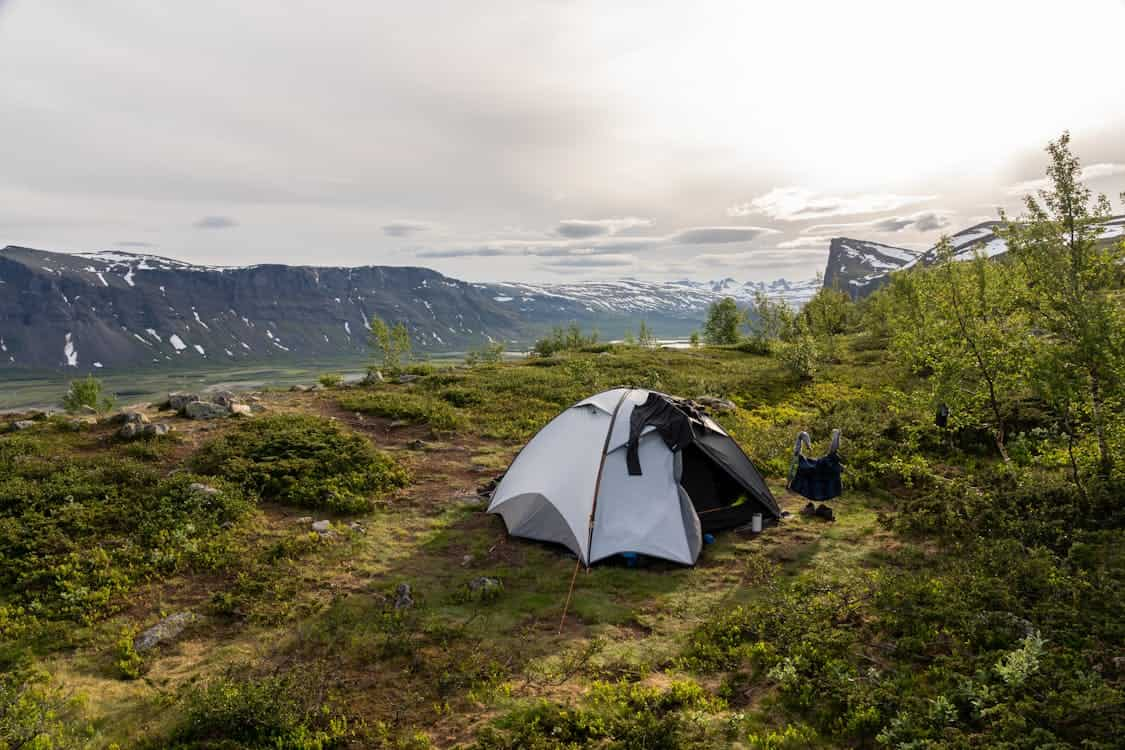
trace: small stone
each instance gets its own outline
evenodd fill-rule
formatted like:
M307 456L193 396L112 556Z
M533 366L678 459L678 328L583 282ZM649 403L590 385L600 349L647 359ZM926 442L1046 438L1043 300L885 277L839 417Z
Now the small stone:
M324 390L324 386L318 383L312 385L308 387L308 392L316 392Z
M308 392L310 389L310 387L306 385L294 384L289 390L292 392Z
M1119 656L1113 658L1112 662L1116 671L1120 672L1125 672L1125 656Z
M396 378L396 382L400 384L405 384L413 382L422 377L416 374L411 374L402 374Z
M474 559L473 555L469 554L465 554L462 559L461 566L465 567L472 563Z
M209 400L213 403L229 407L237 402L237 398L235 394L228 390L222 390L211 394Z
M250 405L244 404L237 403L228 405L231 414L238 416L250 416L253 410Z
M144 413L137 411L123 411L113 416L109 421L113 424L126 424L143 425L148 424L150 420Z
M202 420L221 418L227 416L230 412L228 408L214 403L198 401L194 401L187 404L184 410L184 415L191 419Z
M828 521L834 521L835 519L834 513L831 507L821 503L815 510L814 513L816 517L822 518Z
M413 450L425 450L431 447L429 443L420 439L416 439L407 444L407 447Z
M157 423L155 424L145 424L142 430L142 434L149 437L155 437L167 435L172 431L172 427L170 425L163 423Z
M398 610L413 608L414 602L410 585L406 583L402 583L397 586L395 595L394 608Z
M356 533L362 534L366 533L365 527L357 521L352 521L354 522L349 523L348 528Z
M471 593L478 598L482 600L494 599L502 593L503 589L503 585L500 579L481 576L469 582L468 587Z
M35 426L35 422L28 420L17 420L10 424L9 430L13 432L29 429Z
M313 518L310 516L303 516L296 519L295 523L302 525L310 524L313 522Z
M133 439L139 435L142 428L141 425L134 423L126 423L117 431L117 436L122 439L129 440Z
M214 496L219 494L220 490L214 487L200 483L190 483L188 490L194 494L209 496Z
M185 611L172 614L136 636L134 640L134 648L141 653L148 651L157 646L175 639L191 624L200 619L194 613Z
M330 520L325 519L312 523L311 529L318 533L323 534L331 531L332 525Z
M184 410L189 403L199 401L198 394L183 392L171 392L168 397L169 408L178 412Z

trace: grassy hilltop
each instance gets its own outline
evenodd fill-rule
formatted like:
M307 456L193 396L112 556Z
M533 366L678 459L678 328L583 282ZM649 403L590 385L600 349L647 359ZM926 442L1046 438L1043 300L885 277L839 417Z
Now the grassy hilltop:
M415 382L264 395L267 411L249 420L195 423L176 418L171 437L119 443L109 425L73 429L54 419L0 439L0 550L5 722L27 714L61 746L298 747L714 747L861 746L928 738L959 746L994 738L1026 746L1110 739L1124 717L1120 657L1124 624L1122 531L1083 529L1060 471L1064 448L1026 424L1026 446L1008 466L990 454L988 434L944 433L933 425L928 392L867 336L841 337L835 358L813 381L797 380L776 358L720 348L674 351L616 348L468 369L419 368ZM792 516L761 536L723 533L692 570L657 563L634 570L609 563L579 575L569 616L558 630L574 562L560 549L507 538L499 518L484 515L476 487L503 469L522 443L563 407L594 391L626 383L686 395L725 394L738 408L717 417L753 457ZM782 488L793 434L807 428L822 442L834 426L844 429L848 489L834 525L795 514L803 503ZM138 656L131 643L138 630L180 610L200 616L175 642ZM298 517L331 518L335 533L321 537ZM412 586L413 608L393 608L399 583ZM481 593L468 586L481 576L500 579L503 589ZM188 489L195 481L221 490L203 499Z

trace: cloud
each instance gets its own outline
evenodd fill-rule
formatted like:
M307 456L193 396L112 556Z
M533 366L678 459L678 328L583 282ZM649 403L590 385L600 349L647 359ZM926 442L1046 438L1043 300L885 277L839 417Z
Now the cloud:
M560 268L614 268L631 266L638 262L637 256L629 254L608 254L606 255L583 255L557 258L543 264L549 267Z
M726 212L731 216L747 216L757 214L764 214L781 221L803 221L838 216L892 211L910 205L936 199L935 195L862 194L846 196L824 194L799 187L774 188L774 189L747 202L730 207Z
M426 231L430 229L430 225L424 222L405 220L397 220L381 226L385 236L396 237L408 237L417 233Z
M790 249L806 249L827 250L831 241L826 237L800 237L794 239L781 242L777 244L777 248Z
M120 241L115 244L120 247L135 248L151 248L155 246L152 243L140 241Z
M553 239L507 240L457 247L427 248L417 251L416 256L423 258L501 257L507 256L560 257L607 255L637 252L650 249L687 245L725 244L750 241L762 236L779 233L773 229L749 226L687 227L669 235L635 236L613 235L561 240Z
M777 230L762 227L748 226L716 226L712 227L698 227L681 230L672 236L671 240L679 244L722 244L726 243L750 241L763 235L778 233Z
M224 229L237 227L240 223L232 217L217 215L212 216L205 216L195 222L193 226L198 229Z
M926 232L944 228L950 225L952 212L944 210L927 210L908 215L888 217L860 222L822 224L809 226L802 230L802 234L813 235L833 235L849 232L870 232L893 233L911 229L920 232Z
M560 221L555 231L558 235L573 239L579 239L618 233L624 230L639 227L651 226L651 220L637 217L616 218L595 220L579 219L571 219Z
M1079 179L1083 182L1087 182L1121 175L1125 175L1125 164L1117 163L1103 163L1089 165L1081 169ZM1012 186L1006 191L1008 195L1017 196L1022 196L1047 189L1050 183L1047 177L1024 181Z

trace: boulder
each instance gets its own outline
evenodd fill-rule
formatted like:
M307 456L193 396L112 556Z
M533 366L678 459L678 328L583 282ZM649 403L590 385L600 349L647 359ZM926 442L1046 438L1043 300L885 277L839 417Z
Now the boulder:
M251 413L254 414L260 413L266 411L267 409L263 404L256 402L249 405Z
M117 437L122 439L129 440L136 438L140 433L143 426L135 423L128 422L123 424L117 432Z
M364 379L360 382L365 385L371 385L384 382L384 377L380 370L374 369L369 369Z
M329 533L332 529L332 525L330 520L324 519L326 520L315 521L311 526L312 530L322 535Z
M123 411L113 416L109 420L111 424L123 424L145 425L149 423L149 419L144 413L137 411Z
M214 496L220 494L220 489L200 483L190 483L188 490L194 494L208 496Z
M231 414L238 416L249 416L252 414L253 410L251 406L246 404L235 403L229 405L229 410Z
M154 424L147 424L142 427L142 435L149 437L156 437L166 435L172 431L172 427L170 425L163 423L158 423Z
M184 410L189 403L200 401L198 394L183 392L173 392L168 394L168 400L169 408L178 412Z
M13 432L29 429L35 426L35 422L28 420L18 420L11 423L8 429Z
M414 602L410 585L406 583L402 583L397 586L395 595L394 606L396 610L408 609L414 606Z
M198 620L198 616L191 612L185 611L171 614L156 624L137 635L134 640L134 648L139 654L148 651L157 646L171 641L178 637L188 626Z
M194 401L187 404L184 410L184 415L190 419L203 420L221 418L229 415L230 411L228 407L213 403L198 401Z
M310 386L305 385L296 384L290 387L290 392L307 392L310 390Z
M235 394L228 390L222 390L209 395L208 400L213 403L229 407L237 402L237 398Z
M724 412L736 410L736 405L731 401L727 399L711 396L700 396L694 399L695 403L712 411L719 412Z
M400 384L405 384L413 382L420 379L421 375L407 373L400 375L396 378L396 382Z

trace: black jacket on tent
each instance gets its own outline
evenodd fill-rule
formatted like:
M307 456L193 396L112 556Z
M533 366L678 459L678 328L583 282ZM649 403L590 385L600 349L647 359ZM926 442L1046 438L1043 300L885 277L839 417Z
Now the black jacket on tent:
M629 474L638 475L643 471L637 456L637 445L644 428L651 425L662 437L669 448L679 451L682 471L679 482L691 499L705 533L738 527L750 523L755 513L761 513L764 520L780 519L780 510L767 485L750 460L733 439L689 402L651 391L645 402L634 409L630 419L630 438L627 448Z

